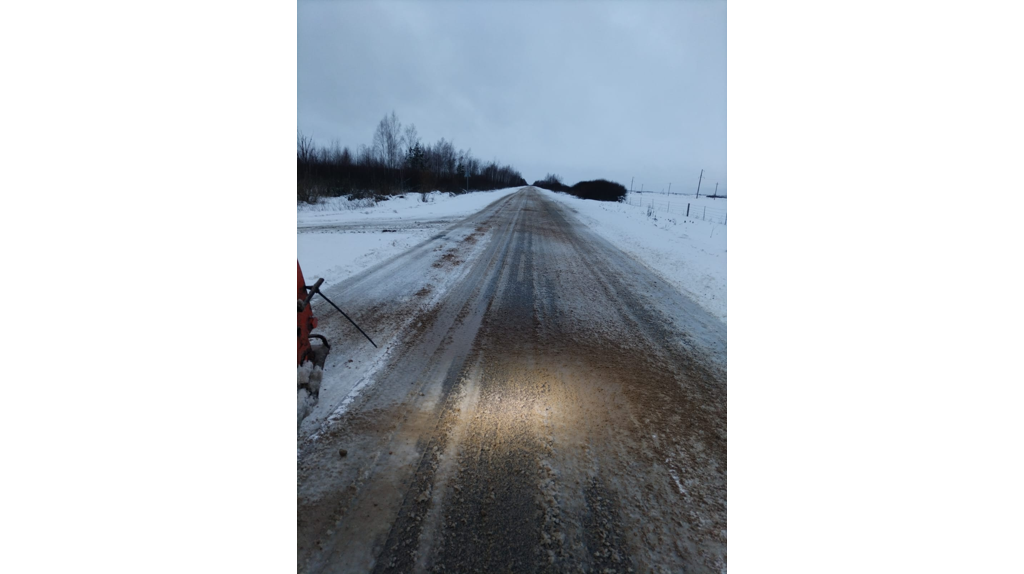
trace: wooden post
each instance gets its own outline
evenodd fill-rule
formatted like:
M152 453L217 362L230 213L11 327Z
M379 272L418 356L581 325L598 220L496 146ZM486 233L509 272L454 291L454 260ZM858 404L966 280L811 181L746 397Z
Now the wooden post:
M689 216L690 204L689 202L687 205L686 217L688 217Z
M703 170L702 168L698 183L698 185L696 197L699 198L699 189L702 178Z
M706 206L704 206L704 208L702 216L702 221L706 219Z

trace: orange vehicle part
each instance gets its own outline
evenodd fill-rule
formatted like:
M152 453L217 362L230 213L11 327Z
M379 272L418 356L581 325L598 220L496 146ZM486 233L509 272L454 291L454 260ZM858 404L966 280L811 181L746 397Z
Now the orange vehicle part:
M301 366L305 360L313 360L312 349L310 342L310 334L313 329L317 327L317 319L313 316L311 305L305 304L302 309L298 312L298 365ZM298 277L298 301L301 303L306 300L308 293L301 268L297 261Z

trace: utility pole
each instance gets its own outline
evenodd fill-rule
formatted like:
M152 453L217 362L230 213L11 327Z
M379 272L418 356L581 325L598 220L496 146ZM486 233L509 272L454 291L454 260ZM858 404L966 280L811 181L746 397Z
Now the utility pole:
M699 198L699 189L702 178L703 173L703 169L702 168L698 184L698 185L696 197Z
M671 181L669 184L668 191L667 195L670 194L671 190Z
M630 193L631 192L632 194L633 188L633 181L635 176L633 177L631 177Z
M642 183L640 192L642 195L643 189L643 185Z
M716 186L715 190L714 197L717 198L717 192L718 182L716 182Z

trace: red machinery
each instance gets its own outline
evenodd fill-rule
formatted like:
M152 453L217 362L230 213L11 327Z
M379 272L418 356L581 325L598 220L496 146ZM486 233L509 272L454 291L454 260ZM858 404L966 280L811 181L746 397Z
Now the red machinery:
M317 326L317 320L313 315L310 303L312 298L318 294L348 320L376 347L372 340L353 320L319 290L325 279L320 279L312 286L306 286L301 268L297 263L298 286L297 290L298 302L298 335L297 356L298 364L297 375L298 393L297 398L298 418L299 424L317 403L324 365L331 348L324 336L311 333ZM322 344L313 346L310 339L318 339Z
M307 289L301 269L297 261L298 277L298 365L301 366L307 359L316 363L310 338L320 339L329 352L329 346L325 338L320 335L315 335L310 332L317 327L317 320L313 315L310 300L317 291L324 280L320 278L313 287ZM323 358L326 359L326 353L323 353ZM322 359L319 364L322 366Z
M297 261L298 277L298 363L299 367L307 360L313 361L314 365L322 367L330 348L324 336L310 333L317 325L317 319L313 316L310 302L314 295L318 294L359 330L376 349L377 346L369 336L346 314L319 290L325 279L320 279L312 286L306 286L301 268ZM318 339L324 344L313 348L309 339Z

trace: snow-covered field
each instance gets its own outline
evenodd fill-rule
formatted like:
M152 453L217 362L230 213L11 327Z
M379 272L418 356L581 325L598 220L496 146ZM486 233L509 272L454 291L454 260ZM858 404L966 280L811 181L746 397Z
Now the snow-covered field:
M705 207L717 214L726 212L727 200L687 197L679 199L684 213L678 213L675 204L668 213L659 204L666 196L647 193L630 197L632 203L614 203L583 200L565 194L541 190L545 195L567 205L581 221L603 237L656 272L722 322L727 322L727 224L700 220ZM492 202L522 188L509 188L488 192L476 192L452 197L445 193L434 192L427 195L428 202L423 202L420 194L409 194L373 205L369 202L332 198L313 206L301 205L297 212L298 257L308 284L322 277L330 284L336 283L373 265L405 251L439 232L454 222L478 211ZM691 203L691 217L685 217L685 203ZM655 201L654 210L647 209L651 200Z
M649 192L643 193L633 192L628 194L626 202L630 205L644 208L651 207L655 210L673 215L685 216L697 220L719 223L723 225L727 223L727 198L711 198L702 195L698 198L692 195L654 193Z
M633 204L604 202L578 199L567 194L541 190L546 196L558 200L572 209L583 223L610 242L644 263L722 322L727 323L727 265L727 225L701 220L703 208L724 212L727 200L689 197L679 198L684 214L675 213L677 206L672 205L672 212L659 211L657 201L666 201L664 195L643 194L642 204L635 198ZM685 205L688 201L691 205L690 218L685 217ZM648 201L656 200L654 208L648 216Z
M521 189L517 187L491 191L476 192L455 196L439 192L428 193L424 203L421 193L411 193L374 204L366 200L350 201L344 198L328 198L315 205L300 204L297 213L297 252L305 279L311 284L321 277L329 284L337 283L375 264L407 250L435 234L452 223L478 211L495 200Z

